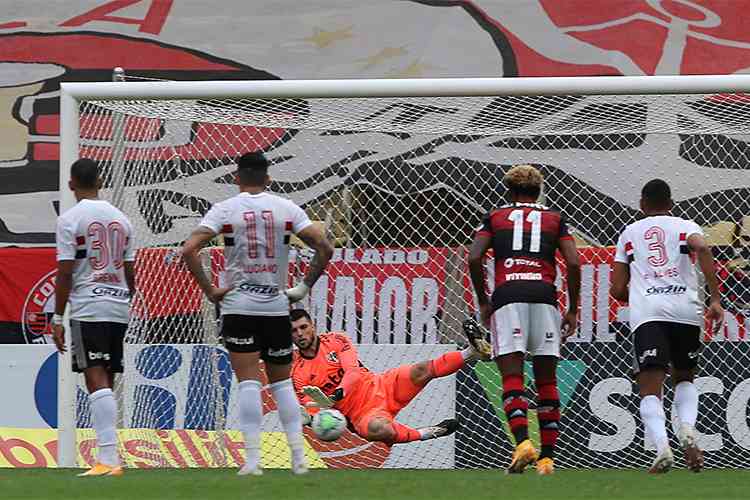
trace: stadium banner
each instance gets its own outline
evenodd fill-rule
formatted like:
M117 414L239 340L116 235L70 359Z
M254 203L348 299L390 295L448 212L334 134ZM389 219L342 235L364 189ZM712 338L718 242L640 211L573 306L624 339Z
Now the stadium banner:
M54 345L5 345L0 348L0 410L0 428L50 429L52 422L56 425L57 415L57 355Z
M242 437L232 430L223 437L228 451L222 463L211 443L216 440L213 433L220 429L238 429L237 385L231 373L227 352L221 347L193 344L157 345L125 345L124 362L128 375L126 385L115 384L122 410L120 452L127 465L135 467L154 467L156 454L168 457L168 465L183 467L235 466L239 460L237 450L243 450ZM0 389L2 401L13 401L0 412L0 466L53 466L56 446L58 356L51 345L32 346L16 345L0 348L0 376L5 382ZM348 431L334 443L321 443L306 429L311 461L322 467L452 468L454 464L454 437L449 437L430 443L421 442L391 448L367 442ZM430 425L455 415L455 377L447 377L431 382L399 415L399 421L414 427ZM359 345L358 350L360 361L373 372L380 373L395 367L437 357L453 349L451 345ZM282 428L271 393L265 387L262 392L264 407L264 459L267 467L288 467L288 453ZM79 452L83 458L79 463L91 463L90 415L83 381L80 377L77 392L77 420L80 431Z
M223 432L219 441L223 440L227 454L223 453L216 445L217 440L216 431L186 430L121 429L117 431L120 447L120 455L127 468L151 468L160 465L155 456L165 457L171 467L237 467L244 463L244 443L240 431L232 430ZM26 468L55 467L57 463L57 433L55 429L35 429L0 427L0 467ZM266 432L262 434L261 446L264 468L290 468L290 455L278 452L286 449L286 438L284 432ZM77 433L78 453L78 463L89 467L95 465L96 443L93 429L79 429ZM311 468L325 468L326 464L312 447L306 442L306 455Z
M464 248L430 248L404 249L371 248L359 249L336 249L332 262L303 304L311 312L319 331L345 331L355 343L429 344L453 341L454 337L443 335L449 327L443 320L447 306L471 315L476 308L467 270ZM0 343L50 343L50 320L54 303L55 259L52 248L0 249L0 282L7 284L0 291ZM139 276L139 296L134 305L133 316L157 319L160 338L169 339L171 326L183 324L186 316L198 321L203 302L201 293L175 249L157 248L141 250L138 255L139 268L149 269L149 275ZM614 324L628 321L627 307L613 300L608 293L614 249L586 247L579 249L582 265L582 286L579 330L573 338L574 342L614 342ZM718 336L730 341L744 340L750 327L749 298L744 296L747 278L727 266L725 260L719 260L718 270L727 312L724 329ZM290 275L300 277L311 255L304 251L290 255ZM165 296L161 282L150 277L166 275L177 284L170 287L170 294ZM219 250L214 249L212 258L215 274L221 274L223 260ZM563 268L559 266L558 289L564 290ZM487 261L488 281L493 278L492 260ZM457 291L448 288L454 280L462 284ZM565 307L565 293L560 292L560 306ZM158 266L169 267L168 271L154 271Z
M632 373L632 337L617 325L614 343L564 344L557 374L561 406L560 434L556 462L565 467L620 467L647 466L653 458L653 445L645 439L639 416L639 401L637 384L627 374ZM744 468L750 466L746 460L737 460L750 450L750 422L747 417L750 406L750 365L736 362L750 355L750 342L705 342L700 358L696 385L699 393L698 444L705 452L706 467L724 467L731 463L733 467ZM508 429L502 405L501 378L494 364L480 362L457 373L457 418L483 424L474 426L462 426L456 433L456 468L505 467L513 450L513 438ZM530 401L529 424L531 438L539 444L538 426L531 363L527 360L525 372ZM666 384L664 402L669 436L674 450L680 449L676 436L676 427L669 420L675 416L671 384ZM481 442L482 453L478 456L477 448Z

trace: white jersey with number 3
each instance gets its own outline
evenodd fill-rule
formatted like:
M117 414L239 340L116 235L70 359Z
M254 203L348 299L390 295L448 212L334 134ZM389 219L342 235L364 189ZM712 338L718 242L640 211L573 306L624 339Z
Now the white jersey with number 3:
M293 202L270 193L249 194L244 192L212 206L200 224L217 234L224 234L225 279L223 285L234 287L221 302L221 314L283 316L289 314L289 301L283 292L287 285L289 242L292 233L296 234L312 224L305 212Z
M687 240L693 234L703 235L701 228L695 222L672 216L650 216L627 226L618 240L615 261L628 264L630 269L629 302L630 328L632 332L642 324L651 321L668 321L700 326L702 322L702 305L699 299L697 275Z
M58 261L74 260L73 273L73 285L69 299L71 309L70 318L81 321L111 322L128 323L130 293L125 279L123 262L135 261L135 250L132 238L133 229L126 216L118 209L105 200L84 199L58 217L56 240Z

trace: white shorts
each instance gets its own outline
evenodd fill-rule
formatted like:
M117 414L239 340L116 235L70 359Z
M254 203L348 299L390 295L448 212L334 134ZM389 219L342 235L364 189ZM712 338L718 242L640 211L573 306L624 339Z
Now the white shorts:
M492 353L493 358L499 356L516 352L528 353L534 356L555 356L559 358L561 338L560 330L561 316L556 306L540 303L510 303L493 312L491 326Z

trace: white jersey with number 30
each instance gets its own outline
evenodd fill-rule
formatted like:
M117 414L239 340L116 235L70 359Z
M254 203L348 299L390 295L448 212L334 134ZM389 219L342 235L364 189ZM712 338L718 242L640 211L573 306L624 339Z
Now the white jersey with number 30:
M73 273L73 285L69 299L71 309L70 318L81 321L111 322L128 323L130 293L125 279L123 262L135 261L135 248L132 238L133 228L126 216L118 209L105 200L84 199L58 217L56 240L58 261L74 260Z
M305 212L293 202L270 193L249 194L244 192L212 206L200 224L217 234L224 234L225 279L223 285L234 287L221 302L221 314L283 316L289 314L289 301L283 292L287 285L289 244L291 233L296 234L312 224Z
M701 228L695 222L672 216L650 216L627 226L618 240L615 261L630 265L629 305L630 325L632 331L642 324L651 321L668 321L700 326L702 322L702 305L699 299L697 276L687 240L693 234L703 235Z

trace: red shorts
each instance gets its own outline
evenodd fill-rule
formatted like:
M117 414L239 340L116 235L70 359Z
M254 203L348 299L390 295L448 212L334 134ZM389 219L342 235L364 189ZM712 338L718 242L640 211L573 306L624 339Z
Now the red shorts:
M411 402L413 398L417 396L424 386L419 386L413 383L410 374L412 365L403 365L372 377L369 381L369 390L363 390L361 399L358 403L347 415L351 424L359 436L365 437L368 433L368 424L374 418L384 418L392 421L400 411Z

